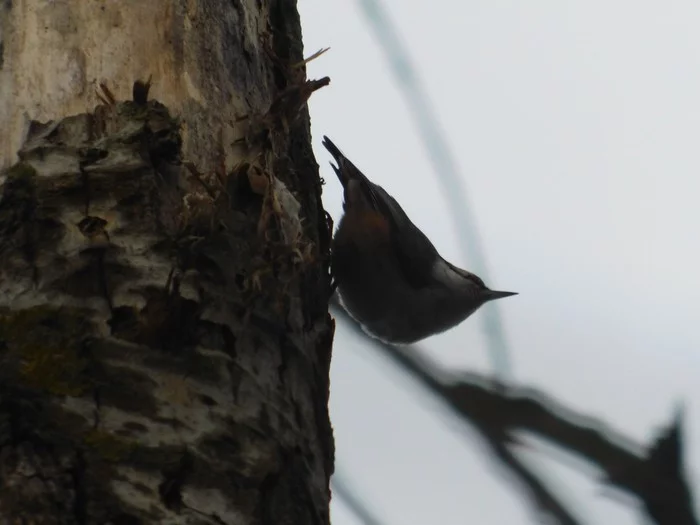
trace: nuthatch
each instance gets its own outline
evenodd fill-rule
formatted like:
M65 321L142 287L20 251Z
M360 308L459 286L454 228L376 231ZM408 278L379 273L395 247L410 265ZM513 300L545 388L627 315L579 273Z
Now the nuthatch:
M335 159L337 166L331 164L344 189L344 212L332 242L332 268L342 306L362 327L369 335L389 343L408 344L447 330L462 322L486 302L510 296L517 293L490 290L478 276L456 267L441 257L432 243L411 221L396 200L381 187L368 180L342 153L329 138L324 136L323 144Z

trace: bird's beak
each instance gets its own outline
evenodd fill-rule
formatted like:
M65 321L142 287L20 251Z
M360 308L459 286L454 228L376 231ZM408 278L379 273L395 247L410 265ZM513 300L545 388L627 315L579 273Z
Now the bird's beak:
M484 293L485 301L489 301L503 298L513 296L519 294L517 292L497 291L489 290Z

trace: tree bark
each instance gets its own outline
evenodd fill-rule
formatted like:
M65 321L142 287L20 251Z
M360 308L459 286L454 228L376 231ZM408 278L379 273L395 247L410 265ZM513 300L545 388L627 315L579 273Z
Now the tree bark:
M334 325L327 310L330 287L327 257L331 230L321 203L319 171L311 150L306 98L329 81L305 81L299 19L293 2L281 0L106 2L17 0L0 4L0 166L5 166L0 182L0 523L92 524L96 523L329 524L329 478L333 469L333 439L327 410L330 356ZM134 83L132 101L124 102L134 80L153 74L152 101L145 82Z

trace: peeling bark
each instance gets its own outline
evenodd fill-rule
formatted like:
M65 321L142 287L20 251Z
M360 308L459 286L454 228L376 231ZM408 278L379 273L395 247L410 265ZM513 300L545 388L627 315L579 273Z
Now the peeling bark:
M305 80L298 16L292 3L284 1L215 2L43 2L24 0L1 7L0 118L7 117L9 133L0 137L0 164L10 165L0 179L0 523L56 523L327 524L334 446L327 408L333 323L328 314L330 225L321 204L318 169L311 150L305 100L328 80ZM51 77L53 69L32 62L41 52L55 56L76 57L76 85ZM169 104L147 99L148 85L136 83L132 101L117 102L133 79L153 72L153 95ZM89 81L93 78L107 78L98 98ZM119 34L105 29L119 19ZM19 143L18 163L9 151ZM36 119L21 125L25 111ZM43 23L46 34L31 40ZM54 34L71 37L59 44Z

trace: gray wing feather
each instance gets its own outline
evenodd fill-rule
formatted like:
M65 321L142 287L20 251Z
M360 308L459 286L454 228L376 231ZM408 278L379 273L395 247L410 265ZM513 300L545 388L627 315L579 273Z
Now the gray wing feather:
M395 199L380 186L373 183L352 163L328 137L324 135L322 143L331 154L338 166L331 165L344 188L351 179L359 181L366 200L373 208L389 219L392 245L397 265L407 283L414 288L422 288L433 282L432 275L432 268L438 255L437 251L429 239L415 226Z

